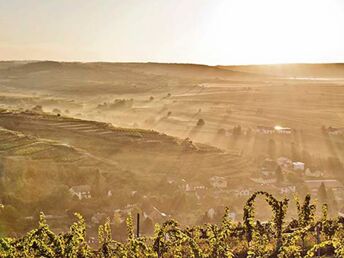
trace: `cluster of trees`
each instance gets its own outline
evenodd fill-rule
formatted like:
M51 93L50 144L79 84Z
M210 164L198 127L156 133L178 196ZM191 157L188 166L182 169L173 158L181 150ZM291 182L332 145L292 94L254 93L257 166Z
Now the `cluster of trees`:
M111 103L104 102L103 104L99 104L97 107L97 109L103 109L101 110L107 109L107 110L111 109L122 108L131 108L133 106L134 100L132 99L115 99L112 103L110 102ZM153 97L152 101L154 99Z
M240 136L242 132L242 129L240 125L236 126L233 128L233 136Z
M0 238L0 257L7 257L195 257L200 258L223 257L312 257L324 255L334 257L344 257L344 219L340 217L333 219L327 218L327 206L323 204L321 216L316 217L316 206L312 203L309 194L302 203L296 198L297 217L287 223L285 219L289 201L288 199L278 200L268 193L264 192L256 192L248 199L244 208L243 224L231 221L227 208L220 224L207 224L183 228L175 220L169 220L160 225L156 225L154 235L150 237L135 234L132 216L127 217L127 240L123 242L114 241L112 236L110 220L106 220L104 225L99 226L97 243L90 243L86 239L86 229L85 220L76 213L77 221L72 224L68 232L59 234L52 232L46 222L43 214L41 214L38 228L32 230L22 237L18 238ZM273 215L271 221L264 223L255 219L255 199L260 196L264 197L271 207Z

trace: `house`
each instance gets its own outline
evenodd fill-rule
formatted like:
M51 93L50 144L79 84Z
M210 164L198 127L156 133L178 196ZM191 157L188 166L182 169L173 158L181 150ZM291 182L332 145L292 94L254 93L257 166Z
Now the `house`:
M292 133L292 129L290 128L278 126L275 126L274 128L277 134L290 134Z
M261 126L257 126L256 132L262 134L274 134L275 132L275 128L273 127Z
M251 190L247 188L242 188L244 189L238 189L234 191L234 193L235 197L239 198L242 197L246 197L251 196L249 195L253 192Z
M198 182L190 182L192 183L187 183L185 186L185 190L186 192L190 192L200 190L206 190L206 187L200 183Z
M305 176L310 177L318 178L323 177L324 173L320 170L312 170L309 168L308 167L305 171Z
M278 165L277 164L274 160L268 158L264 160L261 167L261 171L260 171L262 175L266 177L270 177L274 176Z
M280 186L279 189L279 193L282 194L286 195L290 194L294 194L296 191L296 186L294 185L283 185L285 186Z
M87 199L91 198L91 187L88 185L81 185L77 186L74 186L69 189L70 192L73 196L77 196L79 200L83 199Z
M330 135L344 135L344 128L340 128L328 127L327 129L327 133Z
M226 188L227 186L227 181L224 177L214 176L210 178L210 185L211 183L212 187L217 188Z
M303 171L304 171L305 167L305 163L301 162L293 162L293 170L298 171L296 170Z

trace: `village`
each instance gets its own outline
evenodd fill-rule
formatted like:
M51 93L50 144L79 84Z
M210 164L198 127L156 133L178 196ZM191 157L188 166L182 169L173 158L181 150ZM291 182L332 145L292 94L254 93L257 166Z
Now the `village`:
M185 224L210 223L216 223L220 221L227 206L230 210L229 215L233 221L242 221L242 208L246 200L256 191L266 191L279 198L289 198L292 207L295 197L304 198L306 194L310 194L313 199L319 203L328 203L331 216L344 216L344 185L327 170L329 166L308 166L303 160L293 160L283 155L274 159L269 157L257 161L257 166L249 178L236 178L214 175L206 179L191 181L174 177L167 177L161 182L161 186L167 195L146 194L142 195L139 190L130 192L132 202L113 211L112 215L113 219L112 223L117 225L119 236L125 228L125 220L128 215L141 214L142 225L141 229L143 234L152 232L154 223L160 223L169 218L174 218ZM90 185L70 187L70 193L80 200L92 198ZM102 213L97 213L91 218L92 223L98 224L110 214ZM267 220L271 215L271 211L258 207L261 216ZM112 198L112 190L107 190L107 197ZM295 216L295 214L288 214L288 216Z

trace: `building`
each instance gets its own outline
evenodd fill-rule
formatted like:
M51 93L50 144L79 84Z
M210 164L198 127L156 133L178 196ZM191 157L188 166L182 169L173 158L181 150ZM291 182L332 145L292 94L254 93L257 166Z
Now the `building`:
M235 198L236 197L238 198L243 197L248 197L250 196L252 192L251 190L247 188L242 188L244 189L238 189L234 191Z
M293 170L298 171L304 171L305 167L305 163L301 162L293 162Z
M262 134L292 134L292 129L287 127L276 126L272 127L264 126L257 126L256 132Z
M224 177L214 176L210 178L210 185L211 183L212 187L217 188L226 188L228 183L227 184L227 180Z
M91 198L91 187L88 185L81 185L77 186L74 186L69 189L69 190L73 196L77 196L79 200L83 199L87 199Z
M198 182L189 182L191 183L186 183L185 187L185 191L188 192L190 192L200 190L205 190L207 189L206 186L205 186L202 184Z
M273 160L268 158L264 160L261 167L261 171L260 172L263 177L270 177L275 176L276 171L278 164Z
M344 135L344 128L338 128L330 127L328 128L327 129L327 133L330 135Z
M286 195L290 194L294 194L296 191L296 186L294 185L283 185L285 186L280 186L279 189L279 193L282 194Z
M290 128L278 126L275 126L274 128L277 134L290 134L292 133L292 129Z
M256 132L262 134L274 134L275 132L275 128L273 127L261 126L257 126Z

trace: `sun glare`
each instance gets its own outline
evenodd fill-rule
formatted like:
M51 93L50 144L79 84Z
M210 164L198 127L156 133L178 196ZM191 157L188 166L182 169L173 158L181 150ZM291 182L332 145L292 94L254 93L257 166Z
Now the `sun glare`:
M257 63L276 63L295 62L299 57L310 60L319 54L319 48L328 44L335 45L321 52L323 54L341 46L334 43L329 42L329 38L337 37L338 41L343 38L340 35L340 21L338 23L339 11L336 11L337 2L331 2L326 6L319 1L278 1L272 0L252 1L248 0L236 1L231 1L223 0L221 4L217 4L212 10L208 18L208 26L206 30L207 37L206 40L208 47L216 45L217 49L221 49L223 58L220 62L228 63L229 59L239 63L250 63L253 59ZM318 17L326 17L326 22L322 19ZM330 17L329 13L336 13ZM216 58L222 58L216 55Z

